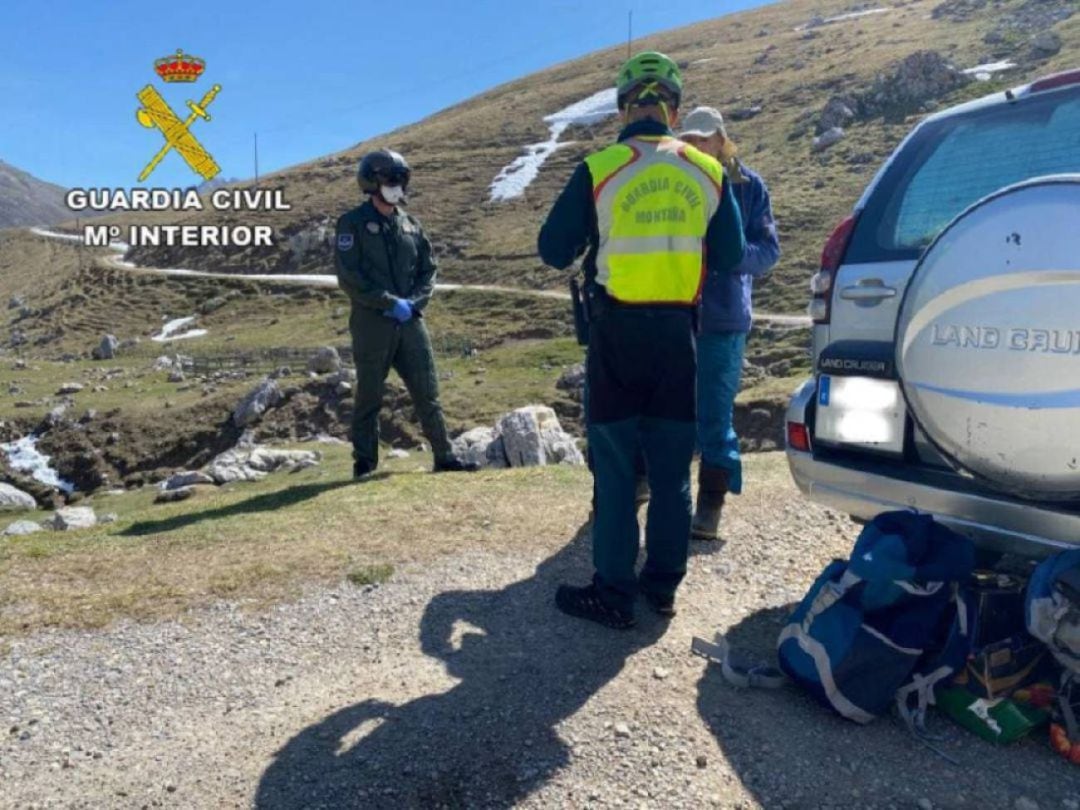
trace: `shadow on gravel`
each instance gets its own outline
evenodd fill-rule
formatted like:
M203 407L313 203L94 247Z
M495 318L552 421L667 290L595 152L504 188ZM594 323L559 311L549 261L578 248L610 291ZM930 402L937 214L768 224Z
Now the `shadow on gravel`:
M244 514L272 511L291 506L335 489L348 486L359 485L350 480L343 480L316 484L305 484L274 492L266 493L232 504L214 509L186 513L159 520L136 522L119 534L123 536L141 536L173 531L204 521L221 519Z
M261 781L254 805L261 810L292 808L507 808L531 794L569 763L571 753L555 728L620 673L628 656L659 639L667 626L642 609L640 625L631 631L613 631L563 616L554 609L553 594L557 583L580 581L589 569L589 530L583 527L566 547L540 564L533 576L497 591L458 591L439 594L427 606L420 629L423 651L441 660L460 683L444 693L425 696L399 706L370 699L342 709L294 737L279 751ZM481 631L464 633L457 648L452 639L457 622L465 622ZM568 803L585 803L585 795Z
M936 746L960 765L953 764L911 737L898 721L886 716L862 727L833 715L791 684L779 690L739 689L726 684L717 665L709 664L699 681L697 706L701 719L716 739L735 774L763 807L807 808L832 807L913 807L927 799L936 808L1012 808L1019 797L1027 797L1043 808L1063 806L1063 800L1078 796L1075 768L1058 759L1046 746L1045 731L1007 748L986 743L937 714L931 718L931 731L944 737ZM732 648L761 663L776 664L775 642L795 605L754 612L725 633Z

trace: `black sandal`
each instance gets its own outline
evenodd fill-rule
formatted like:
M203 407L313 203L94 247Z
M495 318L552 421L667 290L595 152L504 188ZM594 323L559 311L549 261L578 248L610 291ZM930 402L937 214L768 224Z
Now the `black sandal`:
M555 600L557 608L565 614L597 623L613 629L631 629L636 623L633 614L611 606L604 601L595 585L580 587L562 585L557 589Z

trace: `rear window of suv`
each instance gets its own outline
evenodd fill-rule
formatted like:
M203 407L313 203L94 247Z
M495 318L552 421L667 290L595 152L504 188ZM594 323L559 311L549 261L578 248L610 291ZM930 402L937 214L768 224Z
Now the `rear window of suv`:
M883 176L865 206L844 261L850 263L914 259L960 213L980 199L1005 186L1040 176L1065 173L1080 173L1080 90L1052 92L927 123L906 145Z

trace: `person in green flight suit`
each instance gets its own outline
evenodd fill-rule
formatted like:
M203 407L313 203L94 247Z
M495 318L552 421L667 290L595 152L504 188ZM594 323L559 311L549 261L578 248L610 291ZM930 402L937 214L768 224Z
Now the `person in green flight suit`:
M430 243L417 220L403 210L411 171L402 155L383 148L365 155L358 168L359 187L369 199L339 218L336 229L335 262L339 285L351 298L350 332L358 380L352 423L354 477L360 478L374 471L378 463L378 414L382 404L385 379L393 367L406 385L435 458L434 472L475 471L479 466L461 461L454 455L441 406L432 346L422 314L433 293L437 268Z

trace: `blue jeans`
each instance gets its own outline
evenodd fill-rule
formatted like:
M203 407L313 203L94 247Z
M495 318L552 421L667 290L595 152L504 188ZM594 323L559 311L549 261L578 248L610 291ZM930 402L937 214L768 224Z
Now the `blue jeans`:
M698 341L697 398L698 442L704 466L726 469L729 474L729 492L739 494L742 489L742 472L738 438L733 428L733 412L735 399L739 389L747 336L744 332L730 332L700 333Z

